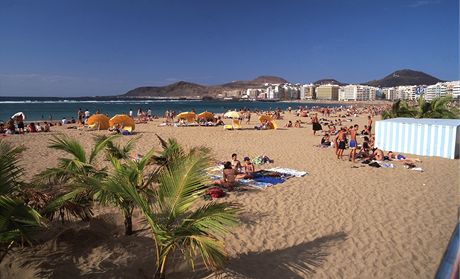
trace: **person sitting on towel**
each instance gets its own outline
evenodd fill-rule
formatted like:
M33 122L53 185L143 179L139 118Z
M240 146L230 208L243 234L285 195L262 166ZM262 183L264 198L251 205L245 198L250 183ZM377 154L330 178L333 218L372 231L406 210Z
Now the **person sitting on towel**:
M323 147L327 147L331 146L330 138L329 134L326 134L322 137L321 142L321 146Z
M237 154L233 153L235 154L232 154L232 159L231 164L232 168L236 170L238 173L241 172L242 166L240 162L237 158Z
M242 167L244 171L245 172L237 175L237 179L249 179L253 178L253 175L255 171L255 167L252 163L249 157L245 157L244 159L244 163Z
M236 183L237 173L237 171L233 168L232 167L232 162L228 161L224 163L223 175L223 179L215 181L214 184L219 185L225 188L230 191L232 191Z

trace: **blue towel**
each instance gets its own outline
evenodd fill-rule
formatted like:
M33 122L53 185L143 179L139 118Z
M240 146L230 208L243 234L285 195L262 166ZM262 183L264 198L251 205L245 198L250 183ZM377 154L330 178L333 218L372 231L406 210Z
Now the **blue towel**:
M274 185L277 184L283 183L285 180L283 178L277 177L261 176L263 177L255 177L254 180L258 182L269 183Z

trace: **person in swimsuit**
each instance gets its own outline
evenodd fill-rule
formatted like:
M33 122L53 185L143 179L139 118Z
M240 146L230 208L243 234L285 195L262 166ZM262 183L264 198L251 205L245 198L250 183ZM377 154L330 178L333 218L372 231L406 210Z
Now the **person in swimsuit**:
M369 114L368 119L368 126L367 124L368 128L368 134L371 135L372 127L372 118Z
M342 159L343 155L343 152L346 147L346 128L342 128L338 134L337 137L338 146L337 159Z
M236 178L239 179L248 179L253 178L253 175L255 171L255 167L250 160L249 156L244 158L244 163L242 167L244 171L244 173L238 174Z
M316 135L316 131L318 131L322 130L322 127L320 123L319 122L317 115L317 114L316 112L312 118L312 123L313 135Z
M349 160L350 160L354 163L355 163L356 151L357 145L357 141L356 137L359 127L356 123L356 126L355 124L351 130L350 128L350 140L349 145L350 151Z
M237 173L235 169L231 167L233 166L232 165L230 161L228 161L224 163L223 175L223 179L215 181L214 184L219 185L225 188L231 192L236 184Z
M373 151L372 158L377 161L383 161L384 159L384 155L383 151L377 148L373 148Z
M237 154L233 153L235 154L232 154L232 159L231 164L232 168L236 170L237 172L241 172L240 171L242 167L240 162L237 158Z

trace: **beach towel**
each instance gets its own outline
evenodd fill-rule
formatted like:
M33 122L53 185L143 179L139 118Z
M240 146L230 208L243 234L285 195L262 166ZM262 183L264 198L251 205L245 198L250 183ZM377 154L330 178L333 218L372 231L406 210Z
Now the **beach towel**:
M275 168L266 169L266 171L271 171L280 173L286 175L297 177L302 177L308 174L307 172L303 171L299 171L294 169L286 168L275 167Z
M286 180L285 179L278 177L262 176L260 177L255 177L253 180L257 182L268 183L272 185L274 185L282 183Z
M260 189L265 189L268 187L273 186L273 184L265 182L260 182L250 179L242 179L238 181L238 182L243 185Z

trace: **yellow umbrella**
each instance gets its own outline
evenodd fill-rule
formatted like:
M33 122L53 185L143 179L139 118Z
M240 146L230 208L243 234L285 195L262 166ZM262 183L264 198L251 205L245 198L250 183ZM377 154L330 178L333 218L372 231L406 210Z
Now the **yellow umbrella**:
M110 127L109 122L110 121L108 117L106 115L102 114L95 114L88 118L87 123L89 126L93 126L93 125L99 129L100 130L106 130Z
M188 121L186 122L194 122L196 118L196 114L193 112L183 112L177 115L178 120L179 119L184 119Z
M272 129L277 129L277 125L276 123L270 115L268 115L264 114L264 115L259 116L259 120L262 124L263 123L266 121L272 125L269 125L269 128Z
M120 124L124 127L131 127L131 128L133 131L135 127L135 123L133 119L127 115L123 114L117 114L110 119L109 123L110 127L113 127L115 125Z
M240 114L238 112L234 111L229 111L225 113L224 116L224 117L231 118L240 118Z
M198 118L200 119L204 119L208 121L211 120L213 120L214 116L214 114L210 112L206 111L204 112L203 112L199 114L198 113Z

